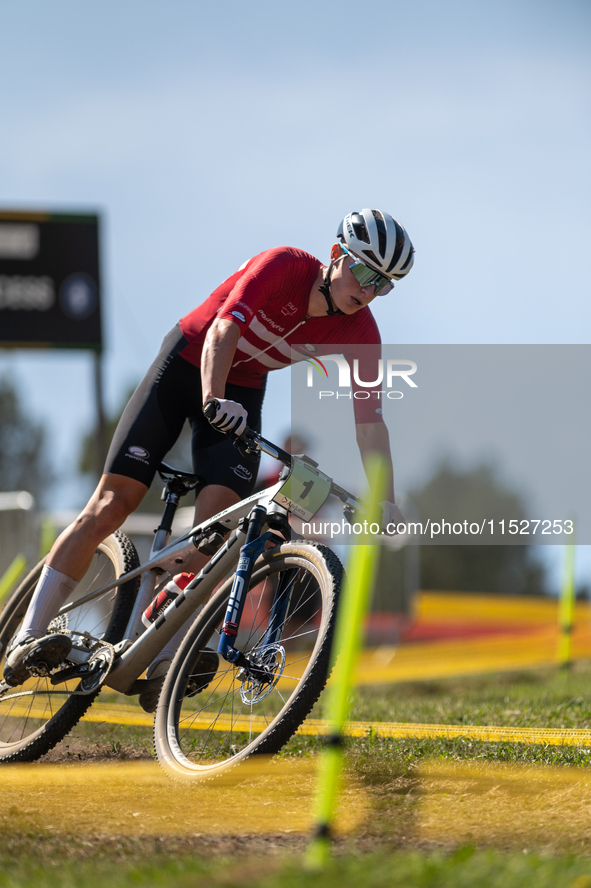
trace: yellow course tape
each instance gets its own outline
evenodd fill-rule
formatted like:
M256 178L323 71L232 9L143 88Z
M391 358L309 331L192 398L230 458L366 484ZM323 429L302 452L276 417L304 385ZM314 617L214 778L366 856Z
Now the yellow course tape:
M467 725L445 725L406 723L364 722L347 722L344 727L344 734L354 738L372 736L381 738L408 739L464 738L486 742L516 742L530 744L568 746L591 746L591 730L575 729L558 730L537 728ZM83 717L86 721L150 727L153 721L151 716L132 706L110 706L99 702ZM231 725L229 718L218 718L215 730L224 731L232 728L237 731L262 731L268 723L260 717L243 717L234 718ZM298 730L299 735L320 735L328 732L327 722L309 718ZM211 719L196 719L182 726L182 730L211 728Z
M591 746L591 730L566 729L562 730L493 726L380 723L349 723L344 730L349 736L356 737L372 734L377 737L418 739L455 738L464 738L486 742L514 742L530 744L566 746Z
M429 642L384 646L362 652L355 681L358 686L438 679L444 677L531 668L555 666L558 629L556 622L557 601L543 599L505 599L487 596L422 593L419 599L419 618L439 623L459 621L465 622L528 625L526 632L457 639L443 639ZM461 737L488 742L516 742L532 744L591 746L591 730L557 730L493 726L404 724L395 723L357 722L346 724L344 731L351 737L373 736L397 739L407 738L424 739ZM136 705L96 702L85 717L85 721L143 727L151 727L154 719ZM588 659L591 651L591 611L587 603L576 603L575 608L574 658ZM265 721L245 717L234 723L234 729L260 731L266 726ZM299 730L299 734L318 735L327 731L324 722L309 719ZM45 710L37 702L34 714L24 702L10 711L15 718L35 714L42 718ZM185 724L185 730L205 728L205 721ZM228 730L230 721L219 719L216 726L220 730Z

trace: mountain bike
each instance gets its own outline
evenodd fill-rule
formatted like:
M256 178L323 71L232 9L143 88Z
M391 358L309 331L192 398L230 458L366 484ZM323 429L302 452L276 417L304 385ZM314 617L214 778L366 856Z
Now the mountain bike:
M341 500L348 520L360 506L358 499L331 479L308 456L291 455L248 428L234 443L246 454L265 453L284 464L278 482L205 521L171 543L172 521L181 497L202 484L200 476L160 464L165 508L147 561L141 565L132 542L120 530L100 544L86 575L51 623L48 631L69 634L73 646L65 661L53 670L38 662L19 688L0 683L0 762L36 761L67 735L105 686L126 695L136 695L163 680L139 677L191 615L195 616L171 664L161 690L154 723L154 742L157 758L170 775L192 779L216 774L256 753L275 753L286 743L311 711L327 681L332 637L343 569L338 557L327 546L294 535L288 517L290 513L308 522L332 493ZM0 614L0 676L9 643L19 629L44 562L39 563L16 589ZM206 565L148 627L141 620L146 609L173 576L181 572L195 550L211 556Z

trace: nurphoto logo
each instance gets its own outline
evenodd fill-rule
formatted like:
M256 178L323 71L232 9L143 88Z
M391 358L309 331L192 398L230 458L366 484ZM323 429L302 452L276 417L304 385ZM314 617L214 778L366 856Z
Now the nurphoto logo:
M305 360L308 364L307 373L307 388L313 388L315 378L314 369L318 372L323 380L328 379L329 375L324 362L333 361L338 367L338 388L347 391L321 390L317 393L320 399L333 397L362 400L373 398L381 400L383 395L392 400L404 398L404 392L393 389L394 384L404 383L411 388L418 388L417 384L411 377L418 371L416 362L406 359L378 359L374 379L361 379L358 359L353 360L353 380L356 386L354 392L351 377L351 368L346 358L340 355L323 356L323 362L316 358ZM377 388L385 383L386 389Z

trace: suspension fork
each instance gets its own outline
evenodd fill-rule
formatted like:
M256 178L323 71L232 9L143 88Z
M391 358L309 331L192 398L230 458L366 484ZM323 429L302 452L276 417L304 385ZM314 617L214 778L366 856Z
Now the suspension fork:
M268 645L278 643L282 634L291 600L295 578L299 568L291 568L280 573L274 596L269 620L269 624L261 646L264 648Z
M250 514L248 528L245 543L241 550L221 633L218 651L226 660L238 666L248 665L248 660L241 652L234 647L234 642L237 635L249 585L255 562L264 549L267 542L272 540L280 543L284 541L270 530L260 535L267 516L265 506L257 505Z

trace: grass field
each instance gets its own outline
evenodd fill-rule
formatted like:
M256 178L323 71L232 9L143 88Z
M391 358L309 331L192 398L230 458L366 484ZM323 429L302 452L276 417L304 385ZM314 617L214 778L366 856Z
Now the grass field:
M151 737L148 727L88 723L80 725L47 759L59 765L60 780L51 784L52 816L42 819L38 803L48 763L29 766L33 773L19 789L6 769L3 782L4 813L0 819L0 885L105 886L133 885L290 886L295 884L361 886L544 885L591 888L591 795L590 748L511 743L483 743L469 738L398 740L368 736L348 741L345 763L348 780L346 803L358 813L352 829L337 838L334 860L324 873L302 872L314 783L313 770L322 741L312 735L295 736L275 762L270 776L252 774L238 784L180 791L157 774L161 794L187 812L193 809L203 818L197 823L177 811L167 819L156 805L153 823L137 821L138 814L153 805L140 782L123 769L151 760ZM569 676L552 669L360 688L353 696L351 718L360 721L414 722L465 725L511 725L525 727L589 728L591 721L591 665L581 661ZM121 796L130 802L117 817L117 787L97 783L92 776L96 761L117 763ZM305 809L295 812L288 789L290 778ZM220 811L239 812L221 820Z
M429 729L430 736L385 736L365 727L347 741L344 765L346 774L333 857L323 872L304 869L321 741L315 733L299 733L271 763L260 762L240 771L240 777L186 789L170 783L153 762L150 721L132 700L105 693L84 722L39 764L2 770L0 830L0 886L84 886L90 888L129 886L235 886L271 888L304 884L345 888L447 886L591 888L591 665L587 607L581 605L575 642L577 662L569 674L552 665L557 647L552 602L525 602L463 597L453 606L441 596L423 596L417 631L432 639L427 643L373 650L364 654L351 702L350 721L356 723L452 726L458 736L444 737ZM528 742L478 740L473 726L502 727L506 736L529 730ZM535 741L551 729L561 744ZM322 699L312 715L318 720L323 716ZM590 739L572 742L575 730Z

